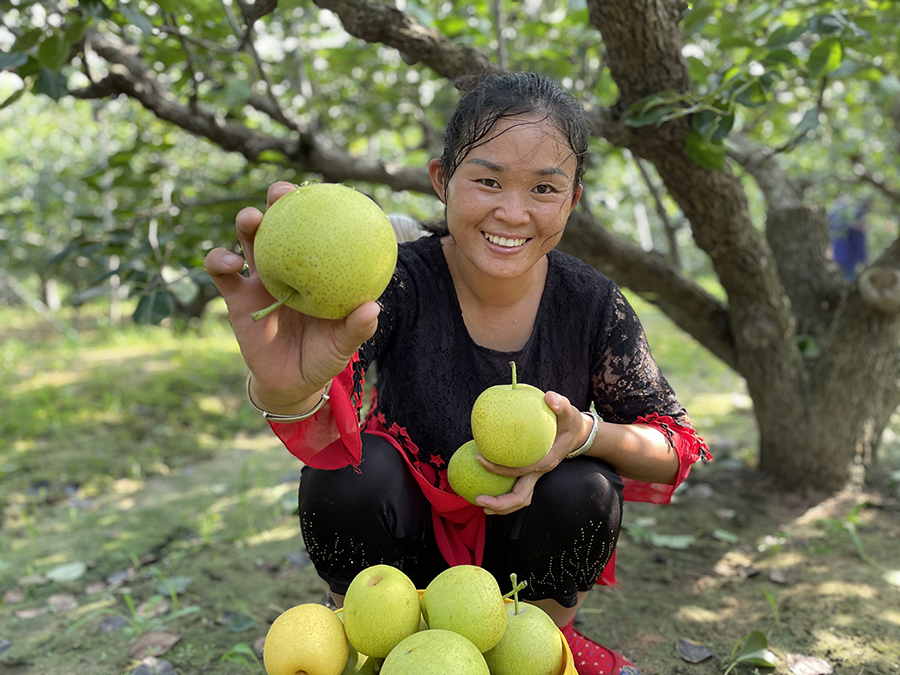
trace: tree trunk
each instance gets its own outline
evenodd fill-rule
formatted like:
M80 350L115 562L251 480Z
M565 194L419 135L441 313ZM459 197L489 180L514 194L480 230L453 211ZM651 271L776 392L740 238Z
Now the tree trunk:
M802 205L802 194L778 175L776 166L751 171L769 201L765 239L752 224L745 189L726 163L723 171L710 171L693 163L684 153L685 119L633 130L616 124L618 112L651 93L688 92L691 83L681 53L678 4L669 0L595 0L588 3L592 23L603 34L612 73L622 97L615 108L598 117L595 125L607 139L652 162L691 225L695 243L708 254L728 297L728 308L716 308L713 302L694 302L686 314L689 282L668 284L661 279L675 272L664 265L643 268L654 280L615 273L617 264L591 250L585 256L621 282L655 294L649 298L717 355L734 355L724 360L746 379L760 433L760 468L789 488L835 490L850 482L858 482L872 463L878 440L900 399L897 385L900 368L896 338L900 323L893 298L900 296L900 272L892 278L886 271L880 295L886 298L879 310L864 301L858 287L846 288L827 255L828 239L823 215ZM724 310L730 330L707 333ZM882 261L896 273L900 251Z

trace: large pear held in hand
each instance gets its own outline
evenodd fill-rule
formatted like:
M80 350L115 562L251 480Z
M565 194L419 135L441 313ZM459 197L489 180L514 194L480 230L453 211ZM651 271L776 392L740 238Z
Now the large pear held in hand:
M402 640L418 631L421 617L419 594L412 581L400 569L384 564L378 564L364 569L356 575L349 586L344 599L343 614L344 628L350 644L360 652L371 657L384 658Z
M425 589L421 599L421 607L423 618L430 629L450 630L467 638L483 653L497 644L506 630L507 618L503 598L497 582L491 574L482 567L470 565L458 565L445 570L436 576Z
M365 302L377 300L388 285L396 265L398 249L396 236L385 213L371 198L354 189L340 184L315 183L304 185L278 199L266 212L254 239L254 260L261 282L277 302L251 315L255 322L282 304L308 315L326 319L344 318Z
M474 440L470 440L461 446L450 458L447 470L447 477L450 485L457 494L473 504L479 495L488 495L494 497L506 494L512 490L517 478L496 474L486 469L477 459L479 452L477 445Z
M471 423L473 438L483 456L493 463L511 467L522 467L529 466L543 459L555 440L557 427L556 415L549 407L544 399L544 392L534 386L517 383L515 362L509 362L512 369L512 385L496 385L484 390L475 401L471 414Z

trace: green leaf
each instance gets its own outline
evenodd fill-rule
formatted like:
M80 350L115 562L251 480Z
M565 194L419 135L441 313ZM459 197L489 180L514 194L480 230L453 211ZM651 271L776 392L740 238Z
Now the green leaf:
M24 81L24 86L14 92L6 99L0 103L0 110L13 104L26 93L32 90L36 78L32 77L26 77Z
M41 66L53 70L57 70L65 63L68 53L68 47L66 43L64 34L60 32L56 32L46 36L39 46L38 55L38 59Z
M741 650L733 659L733 663L740 663L773 668L777 666L777 657L768 648L768 644L767 639L764 633L760 631L753 631L742 639L743 642Z
M0 52L0 70L17 68L27 63L28 57L26 54L13 52L14 53Z
M648 537L649 543L654 546L665 548L680 550L688 549L695 541L694 535L670 535L655 533L650 533Z
M235 614L230 619L227 624L229 630L236 633L249 631L253 629L257 626L257 622L252 617L242 614Z
M88 20L84 18L77 19L67 26L64 35L66 43L70 45L74 44L81 40L89 24Z
M771 34L766 44L770 49L784 47L798 39L802 34L806 32L807 27L802 25L789 26L785 25L778 28Z
M172 577L164 577L157 586L156 592L165 595L170 595L171 593L180 594L184 593L192 582L192 578L188 576L176 576Z
M735 534L729 531L722 529L715 529L712 533L713 538L717 540L729 543L736 544L740 542L740 538Z
M154 26L151 20L143 13L131 5L118 4L117 10L128 22L138 28L146 35L153 35Z
M50 579L57 582L68 582L75 581L83 577L87 569L86 563L79 561L69 563L66 563L53 568L45 575Z
M39 28L34 28L27 31L17 38L10 51L16 52L25 51L31 48L37 44L43 34L43 30Z
M144 325L156 325L172 314L175 306L173 296L166 289L160 289L142 297L133 315L133 319L137 324Z
M816 77L826 75L836 69L841 63L843 50L840 41L834 37L829 37L823 39L812 48L808 61L807 67L811 76Z
M40 68L35 83L34 89L38 92L46 95L55 101L57 101L67 94L67 78L63 73L46 68Z
M721 170L724 165L725 153L725 149L723 143L716 143L706 139L699 133L692 129L685 134L685 149L686 153L690 159L702 167L713 170Z
M812 18L809 22L809 30L820 35L827 35L840 32L844 29L844 22L836 16L831 14L824 14Z

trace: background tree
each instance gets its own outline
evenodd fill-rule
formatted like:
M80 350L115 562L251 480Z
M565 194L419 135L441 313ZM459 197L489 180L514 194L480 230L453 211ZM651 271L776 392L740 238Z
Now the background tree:
M18 87L5 104L21 106L32 91L60 101L93 101L120 143L84 181L106 205L107 220L81 219L69 244L58 248L57 263L93 244L92 260L106 256L106 274L116 273L141 291L140 320L157 321L175 308L174 281L192 279L192 296L202 308L200 257L212 242L224 241L237 196L246 203L272 176L362 183L388 209L401 207L421 219L441 216L423 166L440 149L441 129L460 92L486 73L506 69L544 71L586 103L595 136L583 202L560 245L658 305L673 321L745 378L760 430L760 468L790 487L831 490L864 477L890 416L900 403L900 242L887 216L896 212L900 81L897 77L896 2L710 2L697 7L671 0L615 0L446 3L433 1L319 0L316 4L201 0L32 2L5 0L0 66L17 74ZM831 259L826 206L846 192L870 201L871 263L848 282ZM198 144L216 146L227 153L198 156ZM701 283L710 271L717 283Z

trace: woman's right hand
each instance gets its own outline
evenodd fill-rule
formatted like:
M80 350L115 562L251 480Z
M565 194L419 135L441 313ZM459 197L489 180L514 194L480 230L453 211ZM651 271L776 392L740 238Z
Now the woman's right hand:
M343 370L354 353L376 331L379 306L374 302L365 303L344 319L321 319L302 314L285 306L280 307L257 322L252 321L251 313L269 306L276 301L265 289L257 273L253 256L253 242L263 215L257 208L246 207L236 215L236 233L245 258L220 248L214 249L205 257L204 267L226 303L230 321L244 359L252 374L253 400L261 407L274 413L297 414L306 411L318 401L326 385ZM279 198L296 188L292 183L277 182L269 187L267 194L267 209ZM246 277L242 273L246 259L249 273Z

